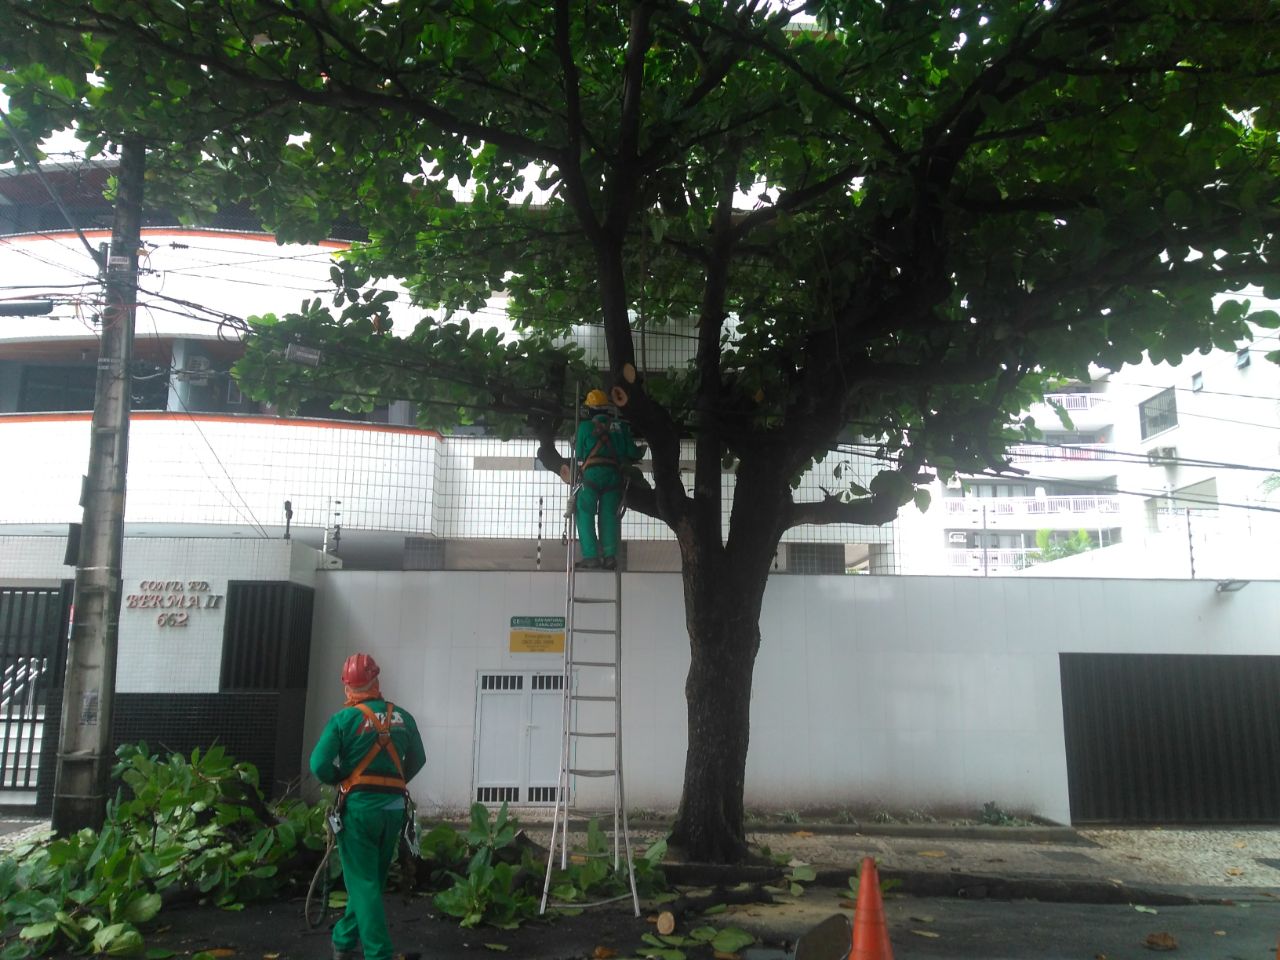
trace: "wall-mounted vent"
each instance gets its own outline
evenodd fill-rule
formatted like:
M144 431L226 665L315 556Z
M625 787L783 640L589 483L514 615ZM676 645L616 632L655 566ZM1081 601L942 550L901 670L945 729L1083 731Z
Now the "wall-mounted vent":
M552 675L534 675L531 679L531 689L537 691L562 690L564 678L562 674L556 674Z
M546 786L542 787L530 787L528 790L528 803L544 803L548 804L556 802L558 788L553 786Z
M519 787L478 787L476 799L479 803L487 803L518 802L519 798Z
M514 674L481 675L481 690L503 690L518 691L523 689L523 676Z

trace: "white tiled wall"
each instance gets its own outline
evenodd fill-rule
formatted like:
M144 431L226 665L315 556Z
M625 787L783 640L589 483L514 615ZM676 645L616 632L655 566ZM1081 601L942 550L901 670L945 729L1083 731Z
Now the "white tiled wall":
M131 424L126 522L134 523L261 526L274 530L283 526L283 501L291 500L295 526L324 528L332 522L334 500L340 500L344 528L429 534L436 436L424 431L316 422L314 426L262 418L234 418L140 413ZM80 478L88 456L89 419L51 415L40 417L0 417L0 441L9 457L24 468L0 473L0 523L66 523L80 520Z
M439 436L426 431L336 422L303 423L267 418L138 413L131 424L126 521L133 524L260 527L277 533L283 527L283 502L291 501L294 527L324 528L335 522L337 508L345 530L390 531L452 539L538 538L540 513L543 540L559 539L568 489L555 474L535 467L535 441ZM0 444L23 469L0 472L0 524L61 524L80 520L80 479L87 458L89 427L87 416L57 415L0 417ZM783 542L893 543L894 525L879 527L845 525L795 528L784 533ZM832 476L840 460L834 457L808 471L795 495L797 500L817 500L841 484ZM631 540L670 540L674 536L662 522L631 511L623 519L623 538ZM843 483L855 476L869 484L871 461L844 462ZM734 477L723 473L723 530L728 531Z
M1237 594L1217 594L1213 582L869 577L772 577L761 622L763 638L755 672L746 801L755 806L849 805L874 799L906 807L980 804L990 800L1065 822L1069 815L1058 657L1060 652L1280 654L1280 583L1255 583ZM347 654L365 649L381 661L387 693L416 714L426 742L429 764L413 787L423 807L465 808L471 798L476 682L479 670L556 668L559 656L507 653L509 616L560 614L564 580L553 573L366 573L337 571L319 574L306 733L308 746L341 699L337 672ZM662 574L624 575L624 724L627 793L632 806L673 807L679 799L687 724L683 687L689 660L680 577ZM579 800L590 805L594 784L579 784Z

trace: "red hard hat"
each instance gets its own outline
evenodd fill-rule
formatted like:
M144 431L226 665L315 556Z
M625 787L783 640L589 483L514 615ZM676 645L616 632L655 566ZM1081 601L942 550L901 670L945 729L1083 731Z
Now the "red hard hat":
M348 657L344 663L342 670L342 682L346 685L354 687L363 687L372 682L380 674L380 669L376 662L371 655L364 653L357 653Z

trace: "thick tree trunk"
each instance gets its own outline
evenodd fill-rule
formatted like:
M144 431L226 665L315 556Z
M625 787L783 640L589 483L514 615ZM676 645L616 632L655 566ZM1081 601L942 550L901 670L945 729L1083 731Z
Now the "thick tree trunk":
M745 768L749 741L752 676L760 641L759 618L771 560L779 538L776 526L769 521L778 516L777 477L750 476L740 469L733 513L753 516L753 523L736 523L727 545L721 545L718 526L682 540L683 571L691 660L687 681L688 741L682 798L671 840L693 860L716 863L740 862L747 854L744 823Z

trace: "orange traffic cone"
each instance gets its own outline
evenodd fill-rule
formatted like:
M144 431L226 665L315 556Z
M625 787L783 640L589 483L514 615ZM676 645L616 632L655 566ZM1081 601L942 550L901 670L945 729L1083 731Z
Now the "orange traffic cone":
M894 960L885 919L878 874L874 859L866 856L863 860L859 875L859 887L853 923L851 951L848 960Z

